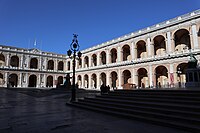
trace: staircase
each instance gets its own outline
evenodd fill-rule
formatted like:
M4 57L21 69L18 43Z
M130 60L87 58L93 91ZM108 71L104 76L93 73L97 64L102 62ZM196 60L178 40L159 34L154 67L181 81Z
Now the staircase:
M138 120L155 124L159 124L159 125L172 127L196 133L200 133L200 91L194 90L125 90L116 90L118 91L110 92L107 94L97 95L94 97L86 97L83 99L78 99L78 102L69 103L67 104L74 106L92 110L114 115L121 116L134 119L134 120Z

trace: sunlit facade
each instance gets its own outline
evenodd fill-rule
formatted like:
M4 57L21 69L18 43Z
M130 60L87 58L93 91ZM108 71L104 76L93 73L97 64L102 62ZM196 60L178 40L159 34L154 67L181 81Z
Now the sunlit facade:
M138 88L153 88L157 87L162 88L185 87L186 77L185 76L189 58L189 54L192 53L200 61L200 10L190 13L184 15L129 34L109 41L87 49L82 51L83 54L80 60L77 60L76 67L76 81L79 87L89 89L99 89L102 84L108 85L117 89L125 89L127 84L132 84ZM66 55L44 52L37 49L24 49L11 47L2 45L0 48L0 86L6 87L9 80L12 86L25 87L55 87L57 83L63 84L66 73L72 73L72 62Z

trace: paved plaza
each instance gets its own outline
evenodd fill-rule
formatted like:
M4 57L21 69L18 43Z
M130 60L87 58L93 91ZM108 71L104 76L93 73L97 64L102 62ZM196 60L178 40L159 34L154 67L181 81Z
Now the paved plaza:
M0 133L50 133L48 132L57 133L105 133L160 133L158 132L167 133L186 133L186 132L179 130L141 122L127 119L115 116L112 116L72 107L66 105L70 98L71 93L69 91L57 92L36 91L28 90L30 91L22 90L21 91L15 90L11 90L0 88ZM93 95L94 93L83 92L78 94L78 97L89 96Z

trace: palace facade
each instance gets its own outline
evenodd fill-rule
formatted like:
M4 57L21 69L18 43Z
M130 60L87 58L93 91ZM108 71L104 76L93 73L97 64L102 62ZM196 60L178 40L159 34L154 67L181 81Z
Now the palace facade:
M82 51L83 54L80 60L77 61L76 66L76 81L81 88L98 89L103 84L119 89L126 88L128 84L135 86L138 88L153 88L158 87L162 88L177 87L185 87L186 77L185 76L190 54L193 54L200 61L200 10L198 10L193 12L146 28L129 34L109 41ZM6 87L9 82L12 86L25 87L55 87L57 83L63 84L65 73L72 73L72 62L66 55L44 52L37 49L28 49L16 48L2 45L0 48L0 86ZM200 78L200 75L190 75L195 79Z

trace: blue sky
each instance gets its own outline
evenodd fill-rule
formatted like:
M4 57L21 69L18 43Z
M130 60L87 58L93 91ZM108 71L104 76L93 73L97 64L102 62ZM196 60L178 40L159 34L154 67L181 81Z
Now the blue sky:
M24 48L33 48L34 40L37 39L37 45L36 47L44 51L55 52L55 53L66 54L67 51L72 40L73 33L77 33L81 50L100 44L104 42L155 24L198 9L200 8L200 0L124 0L0 0L0 44Z

